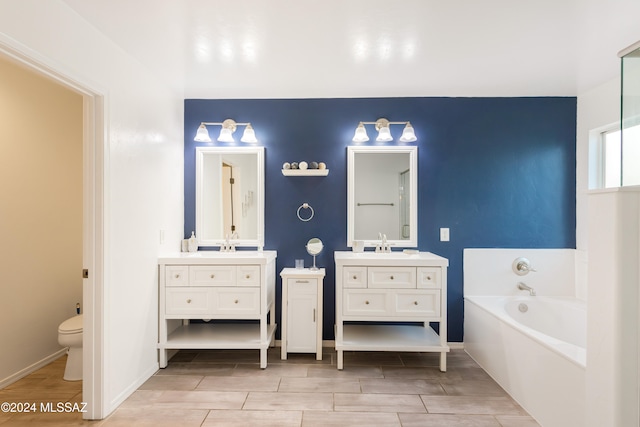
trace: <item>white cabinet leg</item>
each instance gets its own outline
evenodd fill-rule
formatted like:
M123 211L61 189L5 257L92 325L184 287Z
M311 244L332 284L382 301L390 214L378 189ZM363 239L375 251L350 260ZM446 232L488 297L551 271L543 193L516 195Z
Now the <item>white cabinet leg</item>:
M343 350L337 350L337 369L339 370L343 370Z
M441 352L440 355L440 368L441 372L446 372L446 357L447 353L445 352Z
M267 350L266 348L264 349L260 349L260 368L262 369L266 369L267 365Z
M166 367L168 363L168 351L166 350L159 350L159 364L160 368L166 368Z

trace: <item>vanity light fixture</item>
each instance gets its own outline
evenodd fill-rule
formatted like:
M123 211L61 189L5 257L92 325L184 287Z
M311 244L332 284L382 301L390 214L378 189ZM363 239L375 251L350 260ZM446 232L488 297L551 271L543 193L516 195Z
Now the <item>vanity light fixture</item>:
M211 142L207 126L214 125L218 125L222 126L220 133L217 139L220 142L235 142L233 134L236 130L237 126L245 126L244 132L241 138L241 141L247 143L257 143L255 132L250 123L238 123L231 119L227 119L222 122L202 122L198 129L194 140L198 142Z
M390 125L397 124L404 124L405 126L402 135L399 140L401 142L413 142L417 140L414 129L409 121L397 122L391 122L383 117L374 122L360 122L356 130L352 141L357 143L361 142L365 142L369 140L369 138L366 131L365 124L373 124L378 132L376 139L377 142L388 142L393 140L390 130Z

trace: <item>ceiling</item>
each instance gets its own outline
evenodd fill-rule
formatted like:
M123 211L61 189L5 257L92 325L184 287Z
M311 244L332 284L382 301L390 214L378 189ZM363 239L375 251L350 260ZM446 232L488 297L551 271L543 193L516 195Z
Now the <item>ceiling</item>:
M575 96L581 91L617 76L619 64L616 53L640 38L640 29L632 18L640 13L640 2L627 0L321 0L62 0L119 46L155 72L170 85L183 92L185 98L304 98L416 96Z

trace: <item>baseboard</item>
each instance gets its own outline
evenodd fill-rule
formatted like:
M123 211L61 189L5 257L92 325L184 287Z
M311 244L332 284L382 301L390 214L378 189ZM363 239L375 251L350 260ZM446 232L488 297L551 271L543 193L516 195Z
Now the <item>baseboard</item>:
M39 369L57 359L65 355L67 351L67 348L64 348L56 352L27 367L1 380L0 381L0 390L15 382L25 377L35 371Z

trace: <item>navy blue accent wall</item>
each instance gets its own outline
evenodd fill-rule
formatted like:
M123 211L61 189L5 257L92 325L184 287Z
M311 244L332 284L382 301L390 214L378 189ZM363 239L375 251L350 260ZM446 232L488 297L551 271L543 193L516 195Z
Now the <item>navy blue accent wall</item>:
M185 238L195 229L195 146L221 143L195 143L193 139L200 122L232 118L239 122L251 121L261 145L265 146L266 175L265 249L278 250L277 271L294 265L295 258L304 258L307 267L312 262L304 246L311 237L320 237L326 248L317 258L317 264L327 270L324 295L324 339L333 339L335 288L333 252L346 249L346 151L358 123L383 117L393 121L411 121L417 137L419 171L418 248L449 258L448 291L449 341L463 341L463 288L462 261L463 249L471 247L534 248L575 248L576 97L545 97L541 98L415 98L323 99L185 100ZM282 162L303 161L325 161L330 172L327 177L286 177L281 174ZM298 221L295 211L305 201L315 209L315 217L309 222ZM451 242L439 242L439 227L451 228ZM281 284L278 275L277 296L277 322L280 317ZM395 139L399 138L403 126L395 125L391 129ZM369 125L367 130L373 142L375 130ZM210 133L215 138L219 129L211 128ZM241 130L234 135L239 141Z

